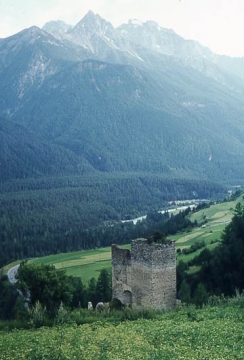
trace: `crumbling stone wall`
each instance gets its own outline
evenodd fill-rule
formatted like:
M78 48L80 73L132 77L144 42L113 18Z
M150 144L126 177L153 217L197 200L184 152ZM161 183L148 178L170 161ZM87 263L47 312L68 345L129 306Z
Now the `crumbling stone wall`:
M114 245L112 247L112 274L113 297L120 299L122 303L136 307L145 307L159 309L165 308L166 309L174 308L176 303L176 265L175 246L174 241L168 244L150 243L145 239L137 239L132 241L131 252L128 250L120 249ZM130 301L128 301L130 292Z
M131 305L132 301L131 288L131 254L130 250L120 248L116 245L112 245L111 249L112 253L112 280L113 298L119 299L123 304L127 305Z

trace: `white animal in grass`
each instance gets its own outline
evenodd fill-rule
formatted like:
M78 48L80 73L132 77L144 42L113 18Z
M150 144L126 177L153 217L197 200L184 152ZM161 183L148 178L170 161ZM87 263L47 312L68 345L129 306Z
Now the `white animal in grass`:
M89 301L88 304L88 310L93 310L93 307L92 302Z

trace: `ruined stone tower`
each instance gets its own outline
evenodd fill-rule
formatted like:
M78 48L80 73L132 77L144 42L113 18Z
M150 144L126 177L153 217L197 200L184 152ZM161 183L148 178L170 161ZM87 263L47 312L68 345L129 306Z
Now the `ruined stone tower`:
M131 250L121 249L116 245L112 245L112 278L113 298L119 299L123 304L135 307L141 307L159 309L170 309L175 307L176 299L176 266L175 245L174 241L168 244L150 243L145 239L137 239L132 241Z

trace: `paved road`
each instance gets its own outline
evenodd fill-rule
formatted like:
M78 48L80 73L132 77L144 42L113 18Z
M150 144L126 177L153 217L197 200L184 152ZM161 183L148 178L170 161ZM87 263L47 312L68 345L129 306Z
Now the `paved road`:
M20 265L19 263L18 265L16 265L8 270L7 276L8 276L9 281L13 284L15 284L17 281L15 277L16 274Z

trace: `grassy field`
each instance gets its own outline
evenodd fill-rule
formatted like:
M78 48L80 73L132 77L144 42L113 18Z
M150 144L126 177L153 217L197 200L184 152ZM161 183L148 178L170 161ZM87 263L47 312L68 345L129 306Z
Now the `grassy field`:
M54 265L58 269L65 269L68 275L77 276L81 277L84 284L87 284L91 277L97 278L101 270L105 268L109 271L111 271L111 247L106 247L106 248L68 253L62 254L53 255L36 259L29 261L36 264L47 264ZM130 245L124 245L123 248L130 248Z
M219 224L230 221L234 210L237 203L239 202L243 203L243 200L241 196L240 198L236 199L238 200L227 202L219 203L215 205L212 205L208 208L201 210L197 212L191 216L191 220L193 221L196 219L199 223L203 221L205 216L208 222L208 226Z
M207 247L212 251L221 241L221 236L225 228L231 221L235 207L238 202L244 203L242 196L234 201L220 203L212 205L208 208L203 209L195 213L191 214L190 219L193 223L196 219L200 226L194 229L190 232L181 233L170 237L176 241L176 249L180 248L182 250L189 247L198 241L204 241ZM181 261L187 262L199 254L203 250L201 249L193 253L186 255L177 255L177 262ZM189 271L191 272L196 271L195 266Z

